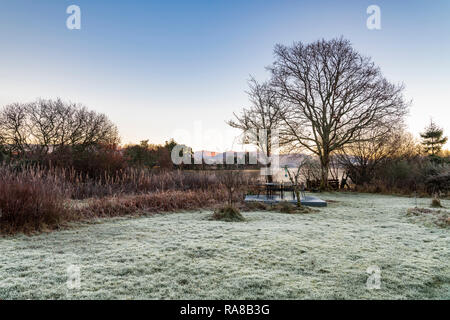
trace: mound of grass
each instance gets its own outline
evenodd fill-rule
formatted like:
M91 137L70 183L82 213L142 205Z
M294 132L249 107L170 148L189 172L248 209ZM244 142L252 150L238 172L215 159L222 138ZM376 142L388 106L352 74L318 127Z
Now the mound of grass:
M245 205L245 209L248 210L265 211L269 209L269 206L266 204L262 202L253 201L251 202L246 202Z
M431 207L436 208L442 208L441 202L439 198L438 197L434 197L432 200L431 205Z
M442 210L435 210L424 208L411 208L407 210L407 215L411 217L416 221L421 222L427 225L432 224L436 225L440 227L446 228L450 227L450 213L446 211Z
M212 220L216 220L230 222L238 222L245 221L245 219L241 214L238 209L232 206L227 205L227 206L216 209L211 217Z

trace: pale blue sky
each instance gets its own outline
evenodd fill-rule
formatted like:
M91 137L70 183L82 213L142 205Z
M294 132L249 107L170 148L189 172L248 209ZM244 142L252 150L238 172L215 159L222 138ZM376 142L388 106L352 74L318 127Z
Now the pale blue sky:
M450 58L450 1L363 1L263 1L259 0L245 1L158 1L44 0L38 1L0 0L0 105L16 101L29 101L39 98L60 98L82 103L95 110L106 113L118 126L124 143L148 139L155 143L163 142L176 134L180 142L189 143L196 149L216 150L233 148L225 121L247 104L245 91L250 73L262 81L269 76L265 69L273 60L273 46L277 43L289 44L295 41L310 41L341 36L349 39L357 50L372 57L390 81L405 83L407 98L414 99L408 123L411 131L416 134L422 130L432 116L450 135ZM81 30L67 30L66 25L66 8L72 4L80 5L82 16ZM366 25L366 9L371 3L381 7L381 30L367 30ZM195 141L195 128L199 126L200 120L203 141ZM213 135L212 130L222 133L223 138Z

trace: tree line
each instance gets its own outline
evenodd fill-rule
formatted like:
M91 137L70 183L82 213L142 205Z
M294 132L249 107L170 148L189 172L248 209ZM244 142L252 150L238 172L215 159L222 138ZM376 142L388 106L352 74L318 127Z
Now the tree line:
M58 100L42 99L29 103L14 103L3 107L0 111L0 161L12 162L18 165L33 165L71 168L87 177L98 177L123 171L128 166L153 168L172 169L170 153L176 142L171 140L162 145L150 144L147 140L140 143L127 145L120 147L120 136L116 125L104 114L89 110L84 105Z
M0 140L4 153L10 155L24 156L26 154L38 157L51 152L57 153L69 147L76 147L83 150L91 146L100 144L109 145L117 145L120 141L117 127L103 114L88 110L86 107L77 104L64 102L60 99L54 100L40 99L31 103L16 103L8 105L0 111Z

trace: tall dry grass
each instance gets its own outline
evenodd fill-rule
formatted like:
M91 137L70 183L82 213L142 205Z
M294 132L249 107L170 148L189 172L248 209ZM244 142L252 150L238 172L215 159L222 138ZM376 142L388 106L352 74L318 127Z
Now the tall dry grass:
M85 205L73 210L75 218L80 220L101 217L112 217L153 213L170 212L184 210L191 210L208 207L213 207L219 203L226 201L227 197L227 193L223 190L213 192L204 190L192 191L176 191L172 190L138 195L123 195L118 197L96 198L89 199Z
M103 217L130 215L142 212L163 212L181 210L189 210L210 207L227 200L227 190L214 173L173 171L163 172L158 172L142 169L129 169L117 172L113 175L106 174L102 177L91 178L86 175L79 174L72 170L62 168L22 167L9 166L0 166L0 232L9 234L18 232L29 233L58 228L63 223L69 221ZM240 188L241 192L234 194L235 202L242 200L245 192L245 186L249 186L254 181L252 177L243 175L240 183L244 188ZM85 199L83 206L72 206L74 199L81 200Z
M7 165L1 167L4 172L19 173L26 173L38 177L49 177L55 181L58 181L58 186L62 188L68 193L72 199L83 199L97 197L101 197L116 196L124 194L143 194L153 192L161 192L171 190L187 191L188 190L213 190L221 188L221 183L215 174L210 172L188 171L160 171L148 169L144 169L128 168L111 173L106 172L102 175L94 177L78 172L73 169L58 167L22 166L18 166ZM247 185L250 178L243 176L242 182Z
M159 172L146 169L139 169L129 168L110 175L106 175L100 179L92 179L89 177L77 175L68 175L70 183L72 184L72 198L77 199L82 199L96 197L115 196L123 194L143 194L151 192L162 192L170 190L184 191L191 190L214 190L220 188L220 183L214 174L199 172L171 171L165 171Z

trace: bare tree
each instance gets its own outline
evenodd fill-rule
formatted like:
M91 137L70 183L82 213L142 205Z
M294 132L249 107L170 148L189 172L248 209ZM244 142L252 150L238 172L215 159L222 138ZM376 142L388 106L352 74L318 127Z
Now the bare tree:
M41 154L45 154L50 151L54 151L66 146L76 146L84 148L90 146L98 144L112 145L119 143L119 137L117 128L104 114L100 114L73 103L66 103L59 99L55 100L39 100L33 103L21 104L16 103L4 107L0 112L0 135L5 144L10 151L16 153L21 154L32 151Z
M234 194L240 190L246 183L244 182L245 180L241 172L240 171L230 170L223 170L223 171L217 174L216 175L218 179L220 184L227 190L228 194L228 202L230 206L233 206L233 198Z
M0 113L0 135L4 144L6 151L11 154L14 153L23 154L28 147L27 144L29 140L29 133L27 121L27 115L26 106L18 103L7 105Z
M320 168L320 162L316 159L312 157L307 157L306 156L305 161L302 165L302 168L301 173L305 181L316 181L320 180L321 169Z
M288 177L292 185L297 201L297 207L302 207L300 194L303 188L304 188L304 184L301 182L302 170L305 165L308 161L308 158L304 158L298 165L297 169L295 173L291 173L286 166L286 171L288 175Z
M278 129L281 122L280 114L281 110L280 105L281 101L276 93L268 83L259 83L252 77L249 82L249 91L247 92L251 104L249 108L244 108L239 116L234 113L235 119L227 122L231 127L241 129L245 135L245 142L257 146L269 160L272 155L273 149L272 140L272 136L275 130ZM268 174L267 178L268 182L273 182L273 176ZM266 166L270 169L270 161L268 161Z
M288 106L282 114L284 125L281 135L283 141L295 148L305 148L319 157L321 164L321 186L327 188L330 154L346 145L361 140L360 131L378 127L381 123L394 122L403 117L407 111L407 106L402 97L403 86L391 84L383 77L379 68L375 66L371 59L363 56L354 50L348 40L341 39L323 40L308 44L297 42L290 47L278 44L275 48L276 60L270 68L272 75L272 86L276 88L279 95Z

